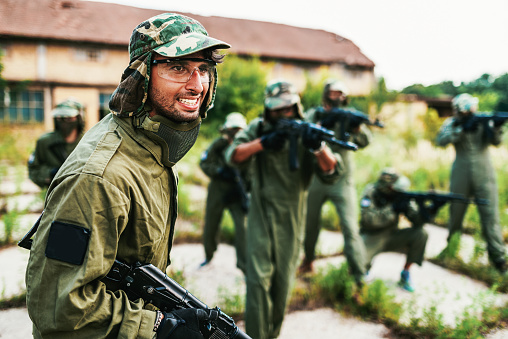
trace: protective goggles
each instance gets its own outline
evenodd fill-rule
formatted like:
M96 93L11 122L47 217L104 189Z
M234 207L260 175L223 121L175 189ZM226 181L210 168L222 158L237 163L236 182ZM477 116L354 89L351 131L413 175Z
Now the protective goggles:
M212 77L215 72L216 64L213 60L200 58L173 58L171 59L153 60L152 63L158 65L157 69L159 77L178 83L184 83L188 82L196 70L199 74L201 83L208 83L211 81ZM199 66L195 64L200 63Z

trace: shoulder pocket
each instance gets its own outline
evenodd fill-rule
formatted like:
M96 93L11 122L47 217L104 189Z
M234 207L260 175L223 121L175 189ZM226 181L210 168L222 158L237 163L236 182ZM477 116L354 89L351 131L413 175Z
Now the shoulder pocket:
M76 265L80 265L83 263L88 247L91 232L92 231L83 227L58 221L54 221L51 226L45 253L46 257L57 260Z

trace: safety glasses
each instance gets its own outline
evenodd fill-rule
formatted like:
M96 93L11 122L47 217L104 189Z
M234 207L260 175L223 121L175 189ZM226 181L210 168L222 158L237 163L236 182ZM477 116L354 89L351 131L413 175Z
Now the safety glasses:
M153 60L152 63L157 65L157 72L160 77L178 83L184 83L188 82L196 70L199 74L201 83L209 83L211 80L215 72L216 64L213 60L200 58L174 58L170 59Z

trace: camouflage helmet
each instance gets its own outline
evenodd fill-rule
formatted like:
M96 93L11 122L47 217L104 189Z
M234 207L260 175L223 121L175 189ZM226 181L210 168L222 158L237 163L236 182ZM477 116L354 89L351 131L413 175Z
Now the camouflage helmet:
M386 194L388 194L394 191L405 191L410 187L410 182L408 178L404 176L399 174L394 168L385 168L381 173L375 185L376 189Z
M266 117L266 110L275 110L288 107L295 105L297 106L297 114L300 119L303 119L303 109L301 104L300 97L294 85L284 80L273 80L267 84L267 86L265 89L265 98L264 102L265 112Z
M179 14L165 13L153 17L141 23L134 29L130 39L129 49L130 63L122 75L121 82L113 94L109 106L113 113L123 117L143 114L147 96L153 52L168 57L180 57L208 49L221 49L230 48L229 44L214 38L209 37L204 27L197 20ZM207 95L203 101L203 105L200 112L202 117L206 117L206 113L213 105L217 83L217 71L212 78Z
M239 128L243 129L247 126L245 117L240 113L236 112L232 112L226 116L226 120L221 128L221 130L233 129L234 128Z
M479 101L478 98L474 97L470 94L464 93L465 94L460 94L456 96L452 99L452 108L457 112L474 112L478 109L478 105Z
M51 112L53 118L63 118L80 116L83 117L84 106L75 98L70 97L65 100L57 104Z

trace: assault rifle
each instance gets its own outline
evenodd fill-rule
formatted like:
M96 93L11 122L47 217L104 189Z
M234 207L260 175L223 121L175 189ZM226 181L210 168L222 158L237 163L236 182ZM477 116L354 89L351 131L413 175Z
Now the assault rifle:
M492 127L499 127L503 125L508 119L508 112L494 112L494 114L484 113L476 113L464 118L456 120L458 125L462 125L465 132L471 132L476 130L479 125L484 125L484 130L485 136L487 140L492 138L493 134Z
M297 158L298 150L298 138L305 132L307 128L310 128L313 133L318 136L321 141L325 141L329 143L335 144L346 149L356 151L359 147L354 143L337 139L334 135L334 132L316 124L299 120L291 119L279 119L275 126L275 130L279 129L284 131L289 139L290 145L289 157L290 169L295 170L299 168L298 157Z
M326 111L323 108L319 108L317 112L319 121L321 121L322 126L326 128L333 129L336 123L340 123L340 131L339 140L349 140L351 129L359 126L362 124L384 128L384 125L377 119L373 121L370 119L368 115L360 111L352 109L343 109L334 107L330 110Z
M486 199L482 199L474 198L476 199L467 198L461 194L451 193L437 193L432 191L426 192L397 191L396 193L398 201L405 201L414 200L419 207L420 214L425 221L427 222L433 219L439 209L449 202L456 202L468 204L473 203L477 205L488 205L489 201Z
M194 296L152 264L137 264L132 267L115 259L113 267L105 278L113 284L117 286L125 292L131 300L136 300L140 298L149 303L157 307L162 311L168 312L179 309L191 308L202 309L213 315L213 319L204 324L200 324L200 330L205 338L251 339L252 338L240 330L236 325L233 319L224 313L217 307L211 309L204 303Z

